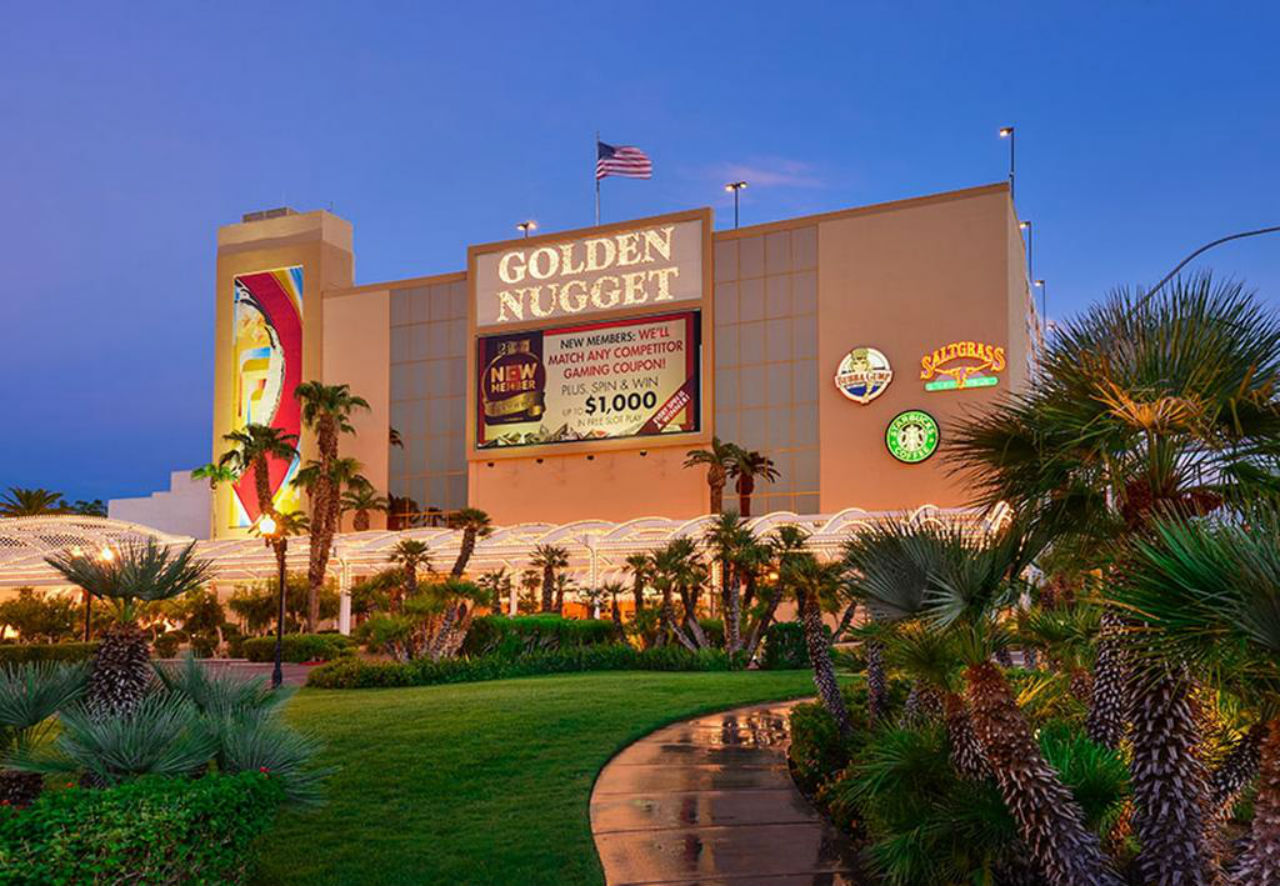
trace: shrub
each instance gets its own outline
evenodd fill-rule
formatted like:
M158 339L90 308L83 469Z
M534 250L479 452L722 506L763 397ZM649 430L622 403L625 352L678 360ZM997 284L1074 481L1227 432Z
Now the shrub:
M699 671L726 670L729 664L723 651L707 650L694 653L679 647L666 647L641 651L623 643L590 645L512 657L499 654L468 658L455 658L436 661L421 659L409 663L369 662L352 658L326 664L313 671L308 678L308 686L346 689L400 686L419 686L482 681L561 673L616 670Z
M0 810L0 866L4 882L74 886L104 883L138 883L243 884L253 860L252 848L256 838L266 830L283 799L283 784L268 774L254 772L235 775L209 775L198 780L149 777L108 789L70 789L47 791L26 811Z
M577 647L616 643L618 639L616 626L610 620L566 619L552 613L526 616L508 617L489 615L474 619L462 649L464 655L479 656L497 654L512 658L536 652L544 652Z
M723 649L725 644L724 629L724 623L722 619L703 618L699 620L699 624L707 640L714 648Z
M182 631L170 631L156 637L152 644L154 657L167 659L175 657L181 644L187 640L187 634Z
M355 642L342 634L285 634L282 641L282 653L284 661L295 663L314 661L330 661L355 652ZM275 636L248 638L243 643L244 655L252 662L274 662L275 648Z
M47 661L62 662L71 662L88 660L92 657L98 646L97 642L87 643L26 644L8 644L0 645L0 665Z
M764 652L761 662L762 669L799 669L811 667L804 633L803 626L798 622L776 622L770 625L765 634ZM824 630L830 639L830 631L824 625Z

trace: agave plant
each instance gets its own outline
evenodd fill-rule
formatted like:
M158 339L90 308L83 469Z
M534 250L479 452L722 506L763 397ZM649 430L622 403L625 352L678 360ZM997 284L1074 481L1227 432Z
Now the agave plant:
M75 702L84 691L87 669L84 663L66 664L40 662L0 667L0 759L31 754L52 732L54 714ZM0 800L14 806L28 806L39 794L44 783L41 774L9 769L0 769Z
M201 587L211 577L212 563L195 558L195 542L175 552L149 538L145 543L127 545L110 558L89 556L80 553L64 552L46 558L46 562L71 582L94 596L111 600L116 622L105 630L93 659L85 702L89 711L96 715L127 714L139 705L151 678L147 637L136 623L140 603L153 602L178 596Z

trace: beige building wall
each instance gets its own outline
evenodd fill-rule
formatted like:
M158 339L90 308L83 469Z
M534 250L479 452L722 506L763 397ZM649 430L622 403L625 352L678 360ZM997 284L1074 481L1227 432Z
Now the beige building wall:
M382 495L388 489L390 408L390 363L381 357L390 351L391 292L386 288L325 292L324 297L324 327L323 382L330 385L348 384L353 394L366 398L370 405L370 410L357 410L350 419L355 434L343 436L340 442L340 455L354 457L363 465L362 473ZM371 528L386 528L386 514L371 513ZM342 528L349 531L354 514L343 516Z
M233 420L232 312L234 276L293 266L303 267L303 381L323 376L324 291L350 287L353 280L352 226L349 222L323 210L223 226L218 230L215 293L216 307L212 459L216 461L226 449L222 436L229 431ZM229 526L233 490L225 483L215 493L213 538L246 534ZM310 455L312 441L305 431L301 441L304 461Z

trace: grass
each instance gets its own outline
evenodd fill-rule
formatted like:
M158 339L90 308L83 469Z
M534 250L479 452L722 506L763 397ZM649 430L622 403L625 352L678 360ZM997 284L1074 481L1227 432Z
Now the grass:
M303 690L290 702L289 719L325 741L323 763L343 767L329 782L327 804L316 810L286 813L261 843L262 868L254 883L317 886L381 886L436 883L570 886L604 883L588 824L589 793L597 772L615 752L656 727L675 720L728 707L812 694L809 671L690 673L624 672L570 675L421 688L348 691Z

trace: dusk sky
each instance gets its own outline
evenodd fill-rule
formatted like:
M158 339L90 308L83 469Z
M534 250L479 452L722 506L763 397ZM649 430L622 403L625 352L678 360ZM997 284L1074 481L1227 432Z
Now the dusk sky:
M165 487L169 473L210 459L215 231L248 211L272 207L328 208L354 223L358 284L463 269L466 244L513 237L515 222L534 217L543 232L592 223L593 138L644 147L656 164L653 180L604 182L605 221L711 204L720 227L733 224L725 181L747 179L741 214L747 224L999 181L1007 174L1008 152L996 129L1017 126L1017 205L1034 226L1034 273L1048 281L1050 316L1062 318L1119 284L1151 284L1194 247L1228 233L1280 223L1280 13L1274 3L867 4L739 3L559 4L402 3L8 3L0 33L0 162L4 171L0 235L5 341L0 486L44 486L81 498L139 495ZM1271 305L1280 305L1279 235L1223 246L1197 265L1244 279Z

